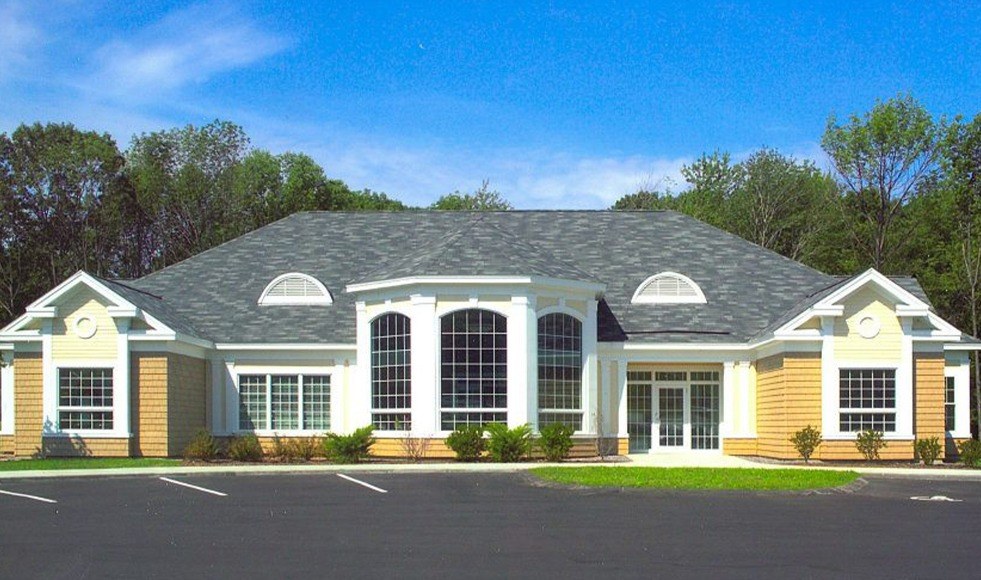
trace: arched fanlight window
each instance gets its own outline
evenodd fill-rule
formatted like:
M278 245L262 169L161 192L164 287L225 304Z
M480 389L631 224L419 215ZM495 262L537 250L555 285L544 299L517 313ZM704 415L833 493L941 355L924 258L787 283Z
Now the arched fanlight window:
M262 292L258 301L259 305L298 305L331 304L332 298L327 288L317 279L303 273L287 273L279 276L271 281Z
M631 301L636 304L669 304L692 303L706 303L707 301L703 292L695 282L686 276L672 272L663 272L645 279L636 290Z

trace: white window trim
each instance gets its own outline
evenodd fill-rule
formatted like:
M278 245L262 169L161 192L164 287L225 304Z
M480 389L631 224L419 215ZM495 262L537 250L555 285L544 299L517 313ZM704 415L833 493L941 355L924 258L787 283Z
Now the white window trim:
M707 300L700 286L690 278L680 273L669 271L665 271L649 277L642 282L637 288L634 293L631 300L631 304L688 304L707 303ZM669 297L653 296L644 296L643 293L649 285L662 278L676 278L687 284L696 292L696 296Z
M905 374L901 372L900 363L896 362L883 362L841 361L834 369L833 415L834 419L833 423L823 429L822 437L826 440L842 440L853 441L857 439L858 433L840 431L840 414L844 412L851 413L894 413L896 417L896 432L883 432L883 439L889 441L912 440L914 435L902 431L904 407L901 403L900 398L903 392L901 381L905 379ZM840 373L844 370L895 370L895 394L896 406L892 408L861 409L843 408L840 403Z
M52 405L50 412L45 414L52 427L44 431L43 436L57 438L71 438L76 437L93 439L106 438L126 438L130 437L127 426L129 422L122 419L124 413L128 413L128 390L129 382L121 380L122 373L127 371L120 368L116 359L105 359L101 360L59 360L51 365ZM108 430L79 429L75 430L61 430L59 418L61 409L60 400L60 373L62 369L112 369L113 383L113 428ZM77 410L85 410L85 408L69 408Z
M232 409L234 413L234 421L229 432L235 435L252 434L261 437L310 436L338 430L335 426L338 418L337 405L339 390L332 367L316 367L298 366L279 367L236 365L229 370L235 393ZM330 430L303 430L303 396L302 381L304 376L330 376ZM271 429L271 407L272 401L270 383L272 375L296 376L299 380L298 407L298 422L301 429ZM240 386L239 381L241 375L266 375L266 429L242 429L240 419Z
M298 272L290 272L276 277L265 287L258 300L258 304L263 306L268 305L329 305L333 302L331 294L324 284L312 276ZM290 278L300 278L313 284L321 291L322 295L318 296L295 297L279 296L268 296L272 289L279 283Z
M946 435L952 438L971 438L970 423L970 362L964 362L963 364L945 365L944 373L945 379L944 387L946 392L946 377L953 377L955 381L954 389L955 425L955 431L946 431Z

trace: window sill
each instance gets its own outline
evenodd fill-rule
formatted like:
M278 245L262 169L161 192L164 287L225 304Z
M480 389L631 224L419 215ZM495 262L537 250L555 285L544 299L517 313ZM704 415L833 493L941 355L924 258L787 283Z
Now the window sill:
M132 433L100 430L80 430L76 431L68 431L48 432L42 433L42 437L47 438L56 438L69 439L73 438L98 439L128 439L133 437Z
M327 430L238 430L227 433L228 436L233 436L254 435L258 437L301 437L320 436L324 435L330 431L328 428Z
M823 434L821 439L828 441L855 441L857 438L857 433L832 433L830 434ZM912 433L883 433L883 440L888 441L911 441L915 439Z

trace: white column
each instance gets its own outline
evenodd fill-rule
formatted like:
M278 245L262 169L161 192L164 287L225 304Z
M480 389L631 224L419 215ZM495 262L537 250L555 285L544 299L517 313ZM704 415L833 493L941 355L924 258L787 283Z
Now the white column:
M835 316L821 316L822 328L821 373L822 395L822 422L821 431L824 436L835 435L839 433L838 413L839 404L838 397L838 373L834 353L834 332Z
M42 434L52 434L58 431L58 396L57 373L53 358L52 343L52 320L42 320L41 332L42 350L43 411L42 428ZM32 429L35 427L18 425L17 429Z
M238 414L239 398L235 368L236 362L234 358L228 357L222 359L217 366L221 369L221 389L224 394L225 424L228 433L233 433L239 430L239 418ZM332 408L336 403L334 397L332 397Z
M224 360L219 357L212 356L210 359L212 410L212 424L211 429L213 434L225 434L229 432L228 425L226 421L226 398L225 371Z
M436 296L411 295L411 394L412 434L417 437L429 437L439 432L439 401L440 389L437 383L438 378L437 367L439 363L439 329L436 314Z
M342 433L348 433L358 428L371 423L370 354L370 328L365 301L357 301L356 306L356 334L357 356L356 367L353 374L354 380L345 386L345 391L342 395L342 402L346 411L342 423L337 429Z
M128 333L131 319L124 317L114 319L117 329L117 356L113 381L113 414L114 430L121 436L132 437L130 412L131 404L130 377L131 373L130 364L130 356L128 342Z
M723 361L722 384L722 391L721 395L722 403L722 418L720 426L720 436L725 437L732 436L738 429L735 420L735 409L736 405L740 404L744 396L743 389L739 389L739 394L736 396L734 365L733 361Z
M595 299L587 300L587 314L583 326L583 376L585 391L583 406L585 417L585 432L595 434L597 427L597 413L599 408L598 393L598 355L597 334L598 330L597 315L597 307L598 303Z
M953 433L955 437L962 438L970 437L970 413L971 409L970 398L971 387L970 378L970 365L967 353L959 353L958 366L954 367L953 372L955 379L955 391L954 395L955 409L955 429Z
M617 388L619 396L617 432L619 438L624 438L628 437L628 428L627 430L628 416L627 387L627 362L625 358L620 358L617 362Z
M903 334L900 345L900 362L896 374L896 436L906 438L912 438L914 429L913 412L913 399L914 395L913 382L913 371L912 318L907 316L899 316Z
M737 422L735 435L745 437L757 437L756 426L753 420L755 413L753 408L755 404L755 389L752 388L750 376L750 361L738 361L735 366L735 370L737 389L737 402L742 416Z
M508 318L507 330L508 344L508 356L507 371L508 375L507 396L508 426L513 428L527 423L537 422L537 333L537 327L534 308L534 299L526 296L513 296L511 306L511 314Z

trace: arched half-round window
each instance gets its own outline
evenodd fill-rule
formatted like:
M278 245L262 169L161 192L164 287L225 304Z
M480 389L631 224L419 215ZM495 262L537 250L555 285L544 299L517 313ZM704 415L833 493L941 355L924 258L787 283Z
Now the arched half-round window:
M327 288L317 279L303 273L288 273L277 277L270 282L263 291L258 301L259 305L298 305L331 304L332 298Z
M698 285L691 279L684 275L672 272L663 272L648 278L642 282L635 292L631 302L637 304L668 304L691 303L706 303L707 301L704 294Z

